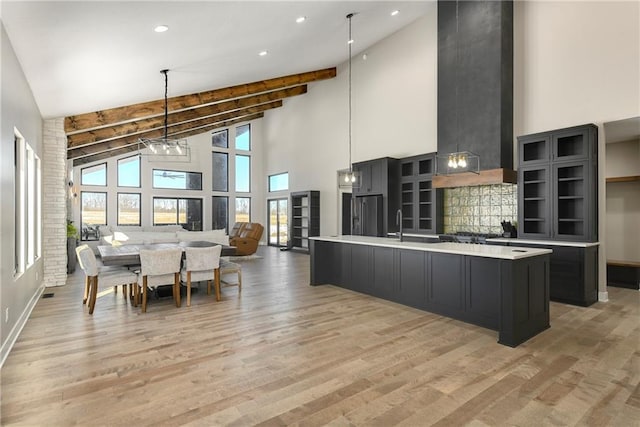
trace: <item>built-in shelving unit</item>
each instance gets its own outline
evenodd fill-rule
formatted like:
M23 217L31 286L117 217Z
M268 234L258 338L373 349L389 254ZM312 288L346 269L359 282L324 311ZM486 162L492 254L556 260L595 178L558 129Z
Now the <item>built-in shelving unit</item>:
M309 237L320 236L320 191L303 191L301 192L295 192L291 193L291 206L292 208L290 249L309 253Z
M640 182L640 176L623 176L619 177L612 177L606 178L606 183L610 183L629 182Z
M434 188L433 181L435 166L435 153L421 155L402 159L400 168L401 178L401 207L403 218L403 231L424 234L435 234L442 231L442 216L438 209L443 197L443 190Z
M519 233L522 238L537 239L590 241L597 241L597 127L591 124L519 137L519 166L518 170L520 186L519 199Z

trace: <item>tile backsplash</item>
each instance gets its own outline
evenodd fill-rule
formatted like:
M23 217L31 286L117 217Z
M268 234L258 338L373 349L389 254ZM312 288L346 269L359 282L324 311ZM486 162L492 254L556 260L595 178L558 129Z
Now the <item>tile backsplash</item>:
M459 232L469 232L499 234L503 233L501 221L510 221L513 225L517 220L517 184L496 184L476 186L449 188L444 189L444 232L448 234Z

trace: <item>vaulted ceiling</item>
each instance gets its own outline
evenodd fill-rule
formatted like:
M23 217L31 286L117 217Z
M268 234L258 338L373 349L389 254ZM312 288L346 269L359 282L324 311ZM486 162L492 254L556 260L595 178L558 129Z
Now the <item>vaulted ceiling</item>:
M179 139L263 117L265 111L281 107L285 98L305 94L307 90L307 83L336 77L336 68L318 70L193 94L174 97L167 100L166 135L170 138ZM165 99L156 101L65 117L65 129L68 143L67 158L73 160L74 166L92 162L138 150L140 146L138 142L140 138L158 138L165 135Z
M77 165L132 151L138 138L160 136L163 120L162 77L159 70L169 69L169 134L184 137L259 117L268 110L278 108L288 97L305 94L307 83L335 76L335 67L347 60L347 14L353 13L353 54L357 55L427 13L435 13L435 0L389 1L114 1L0 1L0 18L44 118L65 117L65 127L69 142L68 156ZM152 31L159 24L166 24L170 29L162 34ZM305 22L296 22L297 17L306 17Z

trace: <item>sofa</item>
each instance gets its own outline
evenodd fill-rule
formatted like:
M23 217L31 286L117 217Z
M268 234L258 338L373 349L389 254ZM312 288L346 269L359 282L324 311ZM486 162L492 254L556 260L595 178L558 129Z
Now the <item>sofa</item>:
M236 222L229 234L229 245L236 247L236 255L249 255L254 254L257 250L258 245L264 231L264 227L260 223L244 222Z
M99 226L100 245L148 244L159 243L173 243L193 241L207 241L229 246L229 237L224 229L218 230L196 231L187 231L179 225L164 225L162 226Z

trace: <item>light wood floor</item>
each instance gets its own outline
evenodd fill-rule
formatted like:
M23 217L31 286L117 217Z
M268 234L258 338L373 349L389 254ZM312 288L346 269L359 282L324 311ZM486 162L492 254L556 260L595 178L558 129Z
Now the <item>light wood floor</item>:
M99 298L92 318L82 306L82 276L76 272L65 287L46 290L56 294L52 299L41 299L2 369L2 425L196 425L266 425L476 426L495 425L536 426L551 425L637 426L640 416L640 291L610 288L610 301L583 308L555 303L551 304L551 328L515 349L496 344L498 333L331 286L308 287L309 263L307 255L261 247L262 258L243 262L243 292L239 298L236 288L224 288L221 303L202 291L194 295L191 307L176 308L171 298L151 301L146 315L125 302L120 294L107 293Z

